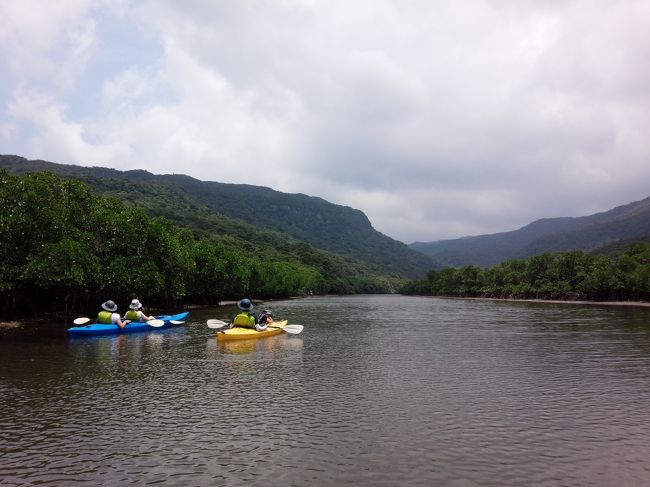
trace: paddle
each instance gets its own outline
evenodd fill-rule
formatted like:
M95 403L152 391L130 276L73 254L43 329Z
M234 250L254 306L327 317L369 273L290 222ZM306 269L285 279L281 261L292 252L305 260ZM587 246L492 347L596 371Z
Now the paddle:
M162 320L160 320L155 319L147 322L147 324L153 327L160 327L164 325L166 323ZM90 318L85 317L81 317L76 319L72 322L76 325L83 325L91 321ZM184 323L182 322L176 322L172 321L171 323L177 324Z
M283 327L274 326L269 324L269 328L278 328L290 334L298 334L302 332L304 327L303 326L303 325L292 324L288 324Z
M184 324L186 322L184 321L170 320L169 322L174 325Z
M271 324L269 327L274 328L278 328L290 334L298 334L302 332L304 327L296 324L292 325L288 324L283 327L275 326ZM207 326L212 329L220 329L230 325L230 324L220 320L215 319L211 319L207 321Z
M230 323L227 323L223 321L216 319L211 319L207 320L207 326L212 329L220 329L230 325Z

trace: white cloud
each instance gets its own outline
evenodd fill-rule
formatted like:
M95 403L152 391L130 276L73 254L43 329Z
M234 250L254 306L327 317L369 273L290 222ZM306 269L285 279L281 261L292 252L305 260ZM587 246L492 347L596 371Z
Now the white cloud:
M84 124L68 121L65 115L65 107L58 104L47 95L33 91L19 90L15 95L9 107L9 113L16 120L29 125L31 129L29 139L30 146L36 154L47 154L50 159L62 161L86 161L96 163L112 160L117 155L124 154L127 150L124 146L107 144L100 145L87 142L88 135Z
M14 137L17 130L17 127L15 123L0 123L0 139L4 144L8 144L13 137Z
M67 0L59 2L43 2L34 0L0 2L0 43L3 53L5 73L20 80L29 79L34 76L50 76L53 84L81 71L94 37L94 21L87 17L92 7L91 0Z
M127 159L114 157L111 162L124 167L139 167L143 160L151 161L159 172L189 172L198 177L209 177L223 181L244 182L250 177L274 178L274 169L268 164L283 161L292 150L287 146L289 127L296 120L300 107L296 99L282 87L265 89L274 95L270 100L251 90L239 90L217 72L202 65L195 59L170 45L166 51L167 61L162 69L148 77L142 73L130 71L107 83L103 91L107 108L104 140L114 142L121 141L132 148L132 156ZM141 97L150 95L147 91L168 92L172 101L165 104L155 103L142 108L136 107Z

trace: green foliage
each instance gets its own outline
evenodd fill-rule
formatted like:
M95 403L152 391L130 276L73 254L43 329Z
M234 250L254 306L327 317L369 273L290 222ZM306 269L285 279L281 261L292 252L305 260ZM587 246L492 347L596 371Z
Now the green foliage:
M489 269L483 269L470 266L429 271L425 280L410 281L403 286L402 292L407 294L458 296L474 296L555 299L617 300L650 300L650 243L638 242L632 244L622 253L614 257L592 254L581 251L540 254L527 260L515 259L506 261Z
M185 302L212 303L228 298L239 298L244 295L260 298L281 297L312 293L351 292L387 292L390 288L390 281L371 274L366 267L315 249L304 243L281 238L277 235L251 232L252 238L224 236L209 230L192 230L180 227L163 217L152 218L140 209L128 206L118 199L98 196L86 185L78 181L62 179L50 173L28 173L18 178L0 169L0 303L5 314L50 311L94 310L107 298L124 303L137 296L151 306L157 305L167 307Z
M180 226L219 235L220 240L233 239L241 249L270 252L268 239L279 241L290 238L305 242L309 248L336 254L355 261L355 268L364 268L365 275L390 275L402 279L422 276L425 270L436 265L432 259L375 230L366 216L359 210L330 203L320 198L299 194L282 193L263 186L229 184L200 181L184 175L154 175L142 170L124 172L105 168L64 165L41 161L30 161L17 156L0 155L0 165L17 175L32 171L47 170L65 177L81 180L98 193L114 196L126 204L140 208L152 216L163 216ZM355 280L354 288L364 285ZM284 256L275 255L276 259L285 260Z

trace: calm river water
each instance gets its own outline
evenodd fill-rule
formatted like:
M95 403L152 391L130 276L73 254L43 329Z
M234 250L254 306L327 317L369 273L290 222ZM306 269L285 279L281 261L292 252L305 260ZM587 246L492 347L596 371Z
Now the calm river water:
M123 485L234 486L238 485L319 486L339 485L542 486L650 486L650 309L385 296L315 297L266 304L278 317L306 326L302 334L220 345L205 324L206 318L229 318L233 309L193 310L185 327L128 335L68 339L63 332L0 340L0 485Z

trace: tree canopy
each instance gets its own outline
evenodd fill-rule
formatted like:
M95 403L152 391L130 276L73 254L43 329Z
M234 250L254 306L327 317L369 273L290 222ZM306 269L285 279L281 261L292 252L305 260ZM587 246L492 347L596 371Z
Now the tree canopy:
M510 297L517 298L606 300L650 300L650 242L637 242L629 245L625 251L616 256L598 255L578 250L554 253L545 253L526 259L511 259L488 269L476 267L471 265L428 272L426 279L411 281L403 285L402 292L409 294L457 296Z
M307 244L275 235L268 238L274 242L265 246L263 237L251 231L252 238L247 241L244 234L231 239L207 230L181 228L164 217L150 217L143 210L128 205L116 198L99 196L81 181L63 179L47 171L15 176L0 169L0 303L6 315L52 311L75 312L94 309L107 299L125 303L136 296L149 305L169 308L184 303L212 304L224 299L237 299L243 296L266 298L284 297L303 294L385 292L394 284L391 277L374 274L359 264L313 248Z

